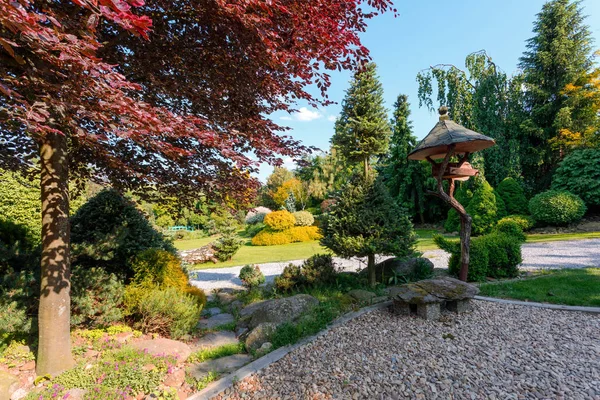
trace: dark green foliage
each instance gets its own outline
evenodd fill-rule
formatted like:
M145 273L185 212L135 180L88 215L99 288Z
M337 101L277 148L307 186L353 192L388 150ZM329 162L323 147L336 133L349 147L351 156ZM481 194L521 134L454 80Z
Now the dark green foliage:
M470 201L473 196L473 193L470 189L468 183L463 182L456 188L454 196L456 200L466 208ZM460 218L457 212L452 207L448 211L447 218L444 224L444 230L447 232L460 232Z
M497 214L496 198L492 188L484 178L478 178L479 181L466 209L466 212L473 218L472 235L482 235L490 232L493 227L496 223L498 219Z
M39 246L32 238L28 230L25 226L16 224L10 221L0 219L0 274L4 274L10 271L33 270L39 268L40 256L40 251Z
M266 225L263 223L257 223L255 224L247 224L245 227L243 234L245 237L252 238L258 234L258 233L266 228Z
M260 285L265 282L265 278L258 265L245 265L240 271L239 277L242 282L244 286L250 289L254 288Z
M40 243L41 231L41 197L39 184L39 180L29 181L20 174L0 169L0 215L3 219L23 227L26 231L30 241L35 244Z
M508 234L498 233L494 233L475 239L478 241L482 241L488 253L487 277L496 278L512 278L518 276L518 265L522 262L521 249L522 242L520 238Z
M416 240L412 226L404 210L399 207L390 196L385 185L379 180L365 182L359 178L346 185L339 195L322 222L321 228L323 235L321 244L330 249L336 254L348 258L357 256L361 257L377 254L405 257L411 254Z
M585 23L585 19L580 1L564 0L552 0L544 4L534 23L534 36L528 40L527 50L520 59L520 67L523 71L525 89L525 108L530 111L528 117L522 124L521 145L523 173L528 183L537 188L548 188L550 174L561 158L561 148L556 141L560 136L561 129L572 129L570 123L578 118L571 117L575 110L569 105L567 96L562 93L566 85L573 82L593 69L593 40L590 29ZM578 129L581 133L586 129Z
M14 272L10 271L0 275L0 350L13 340L23 340L29 338L31 329L35 328L35 324L32 325L32 316L37 315L38 299L40 289L39 276L36 277L32 271L26 271Z
M480 240L484 237L472 238L470 248L470 260L467 279L469 281L484 281L487 276L489 260L489 252L483 240ZM434 240L439 247L451 253L448 265L449 273L454 276L458 276L461 266L460 257L461 259L460 244L455 242L451 244L445 244L442 242L449 242L441 236L436 236Z
M295 265L290 263L289 265L285 267L281 274L275 278L274 283L278 291L285 292L289 291L303 284L303 279L300 266Z
M334 147L338 149L341 155L349 161L366 163L364 170L368 170L371 157L385 153L388 148L388 144L391 131L387 119L387 113L384 105L383 88L377 76L375 64L370 63L361 67L354 77L343 101L341 113L335 124L335 133L331 140Z
M110 274L100 268L89 268L75 267L72 272L71 285L71 322L73 326L78 326L84 328L101 328L109 326L114 323L120 321L123 317L122 309L124 292L124 285L114 274Z
M600 149L584 149L577 150L565 157L553 175L552 189L557 190L565 190L579 196L585 203L588 207L595 206L600 206Z
M526 237L521 226L518 222L509 219L505 219L498 222L496 226L494 227L493 232L501 235L505 235L513 237L517 239L521 242L525 242Z
M306 284L311 286L320 285L327 285L335 282L337 272L331 255L327 254L316 254L307 259L303 264L301 268L302 275Z
M552 225L564 225L580 221L586 211L586 207L583 201L578 196L566 191L549 190L533 197L529 203L529 209L531 214L536 221Z
M506 217L499 220L498 223L499 224L506 221L511 221L516 223L524 232L532 229L535 225L535 221L532 216L526 215L510 215Z
M495 190L494 193L496 204L497 211L496 215L496 219L500 219L505 217L508 215L505 202L504 202L503 198L499 196L499 195Z
M135 255L147 249L152 248L162 249L175 254L176 250L171 243L162 234L155 230L133 203L123 197L116 190L108 189L99 193L82 206L71 219L71 235L74 263L86 267L102 267L109 273L113 273L130 279L133 275L133 271L130 267L130 262Z
M498 186L495 191L504 201L506 208L507 215L520 214L528 214L528 203L522 185L516 180L512 178L505 178ZM503 218L503 216L498 218Z
M218 224L217 229L221 236L218 240L214 242L214 247L218 250L216 255L219 261L229 261L241 247L243 245L243 241L238 237L237 232L238 227L234 218L228 215Z

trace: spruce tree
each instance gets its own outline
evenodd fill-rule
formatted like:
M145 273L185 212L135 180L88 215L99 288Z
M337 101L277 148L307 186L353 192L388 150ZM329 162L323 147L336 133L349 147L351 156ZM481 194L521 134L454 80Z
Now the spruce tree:
M408 96L400 94L394 105L394 113L391 121L392 133L390 144L390 151L384 171L386 182L392 196L398 204L406 208L410 216L414 219L419 215L421 223L424 223L426 183L431 174L429 164L407 159L409 152L416 147L417 139L412 132L412 124L409 119L410 115Z
M520 59L520 66L523 71L525 90L525 108L530 111L528 118L521 124L522 132L521 144L523 172L528 183L539 188L547 187L550 183L550 173L556 166L567 149L561 147L560 136L572 127L570 123L570 115L577 115L564 92L570 88L585 76L591 73L594 65L593 61L592 46L593 41L589 27L584 22L585 18L579 1L565 0L553 0L545 3L534 24L534 35L527 43L527 50Z
M386 153L389 144L390 130L383 98L383 88L376 73L376 66L373 62L364 65L356 73L343 101L341 114L335 124L335 133L331 140L332 144L336 147L344 158L351 162L363 162L365 179L369 174L372 157Z

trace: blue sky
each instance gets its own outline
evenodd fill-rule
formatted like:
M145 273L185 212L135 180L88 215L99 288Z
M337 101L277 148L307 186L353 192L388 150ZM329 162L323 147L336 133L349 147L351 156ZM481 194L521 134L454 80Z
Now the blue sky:
M386 106L390 111L398 94L403 93L409 95L415 136L423 138L437 121L437 115L431 114L427 109L418 107L416 74L429 66L442 63L455 65L460 68L464 67L465 56L484 48L497 65L510 75L516 72L519 58L525 49L526 40L532 36L533 23L545 0L459 0L451 2L439 0L419 1L396 0L399 16L395 18L390 14L376 17L370 21L367 32L362 35L363 43L370 49L373 60L378 66L379 77L384 87ZM274 122L293 128L288 134L308 145L327 150L332 135L335 118L340 113L341 103L351 77L351 72L332 73L332 84L329 90L329 98L338 103L322 109L312 109L303 104L298 104L299 113L291 115L285 114L273 114ZM582 4L595 41L594 48L600 48L600 0L584 0ZM272 170L271 166L263 165L258 178L264 182ZM292 160L286 159L283 164L289 168L294 168Z

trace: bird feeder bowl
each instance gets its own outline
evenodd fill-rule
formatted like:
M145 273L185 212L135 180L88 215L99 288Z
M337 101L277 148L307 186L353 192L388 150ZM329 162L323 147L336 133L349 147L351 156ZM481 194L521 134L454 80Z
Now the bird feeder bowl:
M443 159L452 147L455 154L464 154L471 153L488 148L494 145L495 141L489 137L468 129L460 125L449 119L447 107L441 107L439 111L440 116L439 121L429 133L408 156L408 159L414 160L437 159ZM447 175L451 175L450 170Z
M449 163L442 176L443 179L451 179L459 181L465 181L472 177L477 175L479 171L473 168L469 162L465 162L461 164L459 163ZM434 176L438 176L441 164L435 164L432 171Z

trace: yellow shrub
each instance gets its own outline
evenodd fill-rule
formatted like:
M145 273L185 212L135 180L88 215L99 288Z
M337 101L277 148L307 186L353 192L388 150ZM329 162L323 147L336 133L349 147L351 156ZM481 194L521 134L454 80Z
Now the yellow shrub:
M197 300L198 304L199 305L203 308L205 306L207 299L205 294L203 290L197 287L190 285L188 285L185 290L186 293L191 295Z
M267 226L273 230L277 231L281 231L286 230L294 226L296 222L295 217L288 211L283 210L281 211L275 211L268 214L264 217L264 222Z
M148 249L136 255L131 265L135 275L132 283L139 284L152 284L161 287L173 287L183 292L188 285L188 277L181 267L181 262L178 257L166 251L157 249Z
M264 230L258 233L252 240L252 244L258 246L263 246L280 245L298 242L302 242L320 239L321 237L318 227L312 226L302 226L300 227L294 227L280 231L274 231Z

